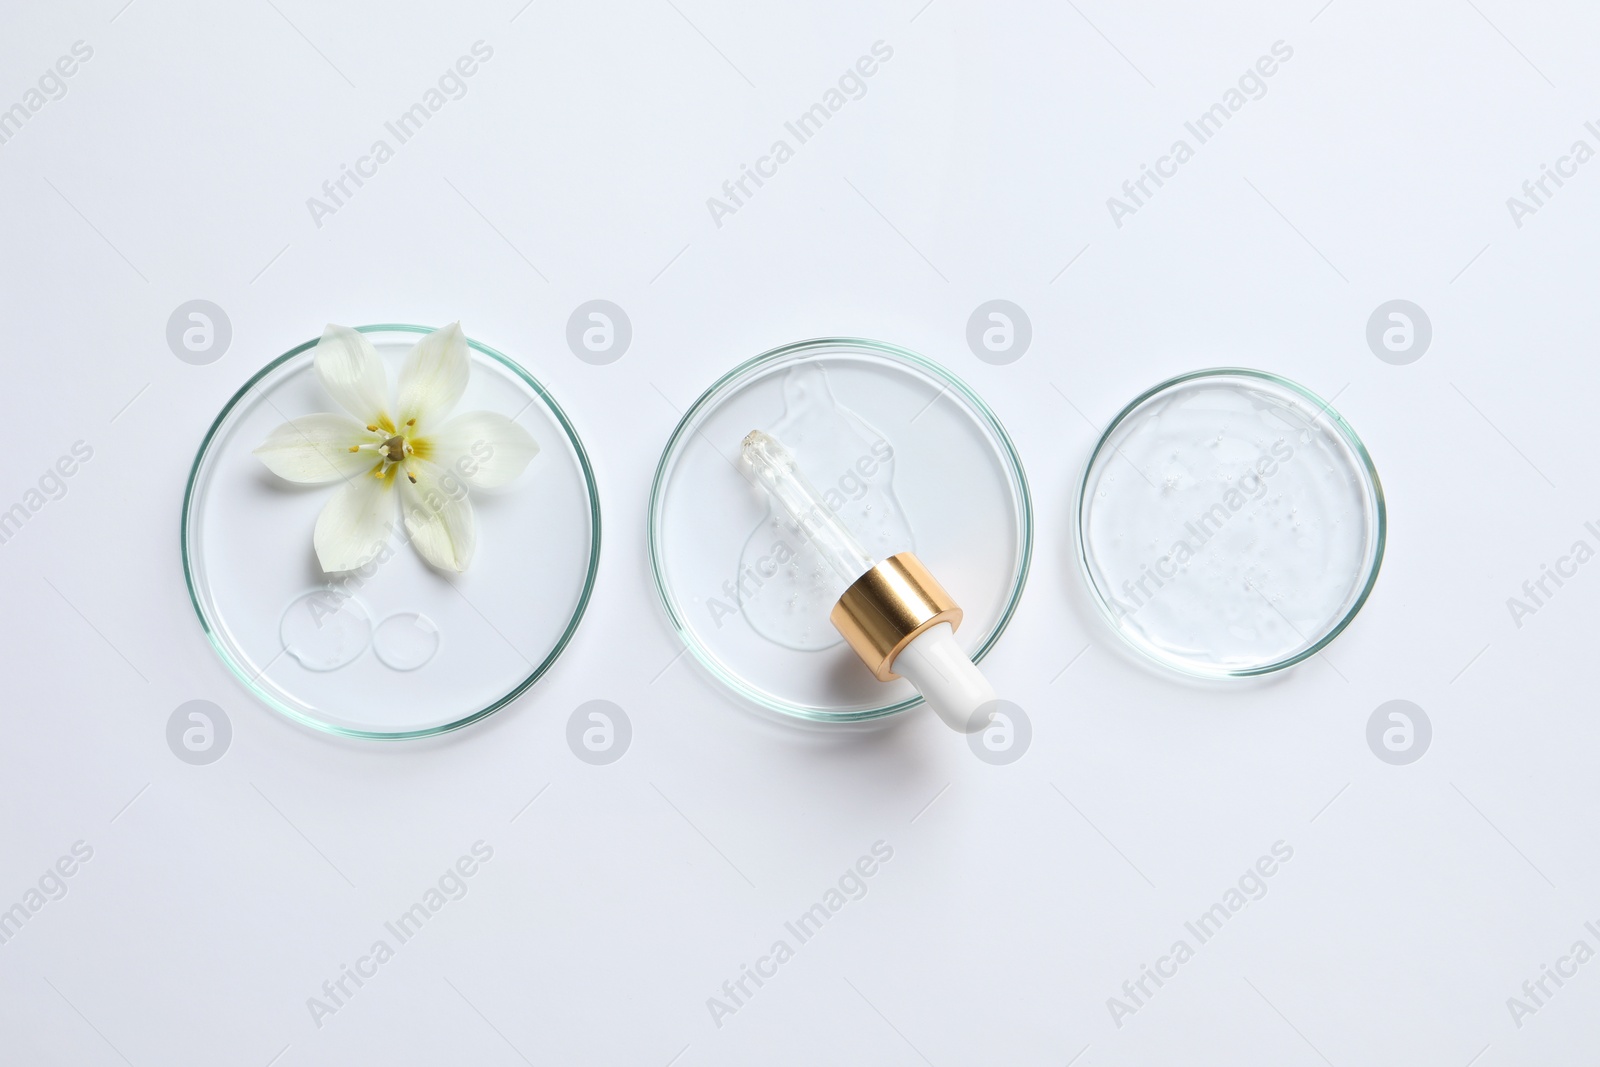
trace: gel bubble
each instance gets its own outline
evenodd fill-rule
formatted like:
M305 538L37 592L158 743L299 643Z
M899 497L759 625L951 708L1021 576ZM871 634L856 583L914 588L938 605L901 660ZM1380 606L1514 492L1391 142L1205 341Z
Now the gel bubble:
M306 669L321 672L336 670L352 662L364 652L371 640L372 626L369 612L355 597L324 587L304 594L290 603L280 622L280 639L285 650Z
M415 612L400 612L388 616L379 623L373 636L373 648L378 659L387 666L398 671L418 670L432 660L440 646L440 632L436 624L426 616Z

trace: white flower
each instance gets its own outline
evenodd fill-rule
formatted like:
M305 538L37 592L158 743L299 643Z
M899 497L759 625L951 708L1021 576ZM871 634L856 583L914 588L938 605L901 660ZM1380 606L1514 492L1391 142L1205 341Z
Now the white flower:
M329 324L315 349L315 372L324 389L350 414L320 413L297 418L275 430L255 452L275 475L302 484L345 483L321 511L314 530L314 549L324 572L350 571L368 563L387 543L396 510L394 488L410 541L430 564L447 571L465 571L472 558L476 542L474 515L465 487L493 488L519 475L539 449L531 434L505 416L481 410L443 421L466 390L470 366L466 339L457 322L421 338L407 356L399 377L398 395L391 410L387 376L379 355L364 335L346 327Z

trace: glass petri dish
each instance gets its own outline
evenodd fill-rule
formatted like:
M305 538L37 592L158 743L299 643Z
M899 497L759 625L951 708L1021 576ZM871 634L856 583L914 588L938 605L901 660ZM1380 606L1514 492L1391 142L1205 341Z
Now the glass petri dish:
M649 550L655 586L672 625L703 668L731 691L763 708L812 721L849 722L879 718L917 706L922 699L908 682L878 683L828 622L828 612L845 588L758 488L745 479L738 460L741 441L752 428L771 432L790 448L802 470L869 551L880 558L913 549L966 612L956 640L977 660L987 654L1010 620L1025 583L1033 546L1031 502L1022 465L1003 427L982 400L944 368L906 349L866 339L825 338L788 345L755 357L724 375L691 406L669 439L656 472L650 499Z
M540 450L520 476L499 489L470 491L478 537L473 561L464 573L447 575L430 567L402 537L391 536L388 553L359 571L324 575L312 547L313 524L337 487L292 485L269 472L251 451L282 423L310 413L340 410L317 381L313 368L315 339L295 347L265 366L229 400L208 430L192 468L183 504L181 546L189 594L210 642L230 670L266 705L303 724L339 735L386 739L423 737L463 727L504 707L550 668L575 632L590 597L599 558L600 518L592 468L578 436L556 401L521 366L488 346L469 340L471 371L467 391L454 411L488 410L510 417L534 436ZM408 325L359 326L380 353L393 388L405 355L428 328Z
M1194 372L1163 382L1138 397L1118 414L1093 450L1080 485L1076 509L1078 557L1092 595L1108 622L1133 648L1166 667L1200 677L1248 677L1284 669L1320 651L1349 624L1366 600L1380 571L1386 532L1385 501L1373 462L1352 428L1320 397L1292 381L1257 370L1226 368Z

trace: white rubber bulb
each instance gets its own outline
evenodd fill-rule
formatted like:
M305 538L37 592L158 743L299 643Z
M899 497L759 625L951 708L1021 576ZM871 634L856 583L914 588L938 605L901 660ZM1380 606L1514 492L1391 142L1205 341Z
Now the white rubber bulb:
M949 727L964 733L977 732L988 726L988 717L977 714L983 706L997 700L996 691L979 669L956 643L950 623L938 623L916 637L897 655L891 668L912 683L923 696L926 702Z

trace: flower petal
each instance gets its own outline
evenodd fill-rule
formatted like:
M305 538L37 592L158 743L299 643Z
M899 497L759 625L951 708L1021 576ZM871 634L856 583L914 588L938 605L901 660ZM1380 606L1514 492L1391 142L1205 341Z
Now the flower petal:
M315 370L322 385L337 402L365 425L386 421L388 384L386 372L375 348L363 334L344 326L328 324L315 349Z
M473 510L464 485L435 464L426 460L410 459L405 466L418 480L413 485L403 474L398 480L401 490L402 514L413 545L429 563L441 569L460 572L470 564L475 548L475 524Z
M442 467L457 473L471 485L481 488L493 488L503 485L519 475L539 450L539 445L529 432L504 415L485 411L475 411L456 416L425 440L432 451L431 458Z
M393 477L386 478L370 475L353 478L335 494L319 515L314 532L314 547L320 564L325 572L353 571L369 562L380 553L389 540L395 515L392 488Z
M292 482L308 484L325 484L351 478L368 472L381 461L374 451L351 453L350 446L374 440L376 435L367 433L362 425L349 416L336 413L318 413L293 420L277 428L254 452L273 473Z
M410 429L417 432L431 421L436 423L449 413L466 389L470 368L467 342L458 322L426 335L418 341L406 358L399 379L398 416L400 427L406 427L414 419L417 424Z

